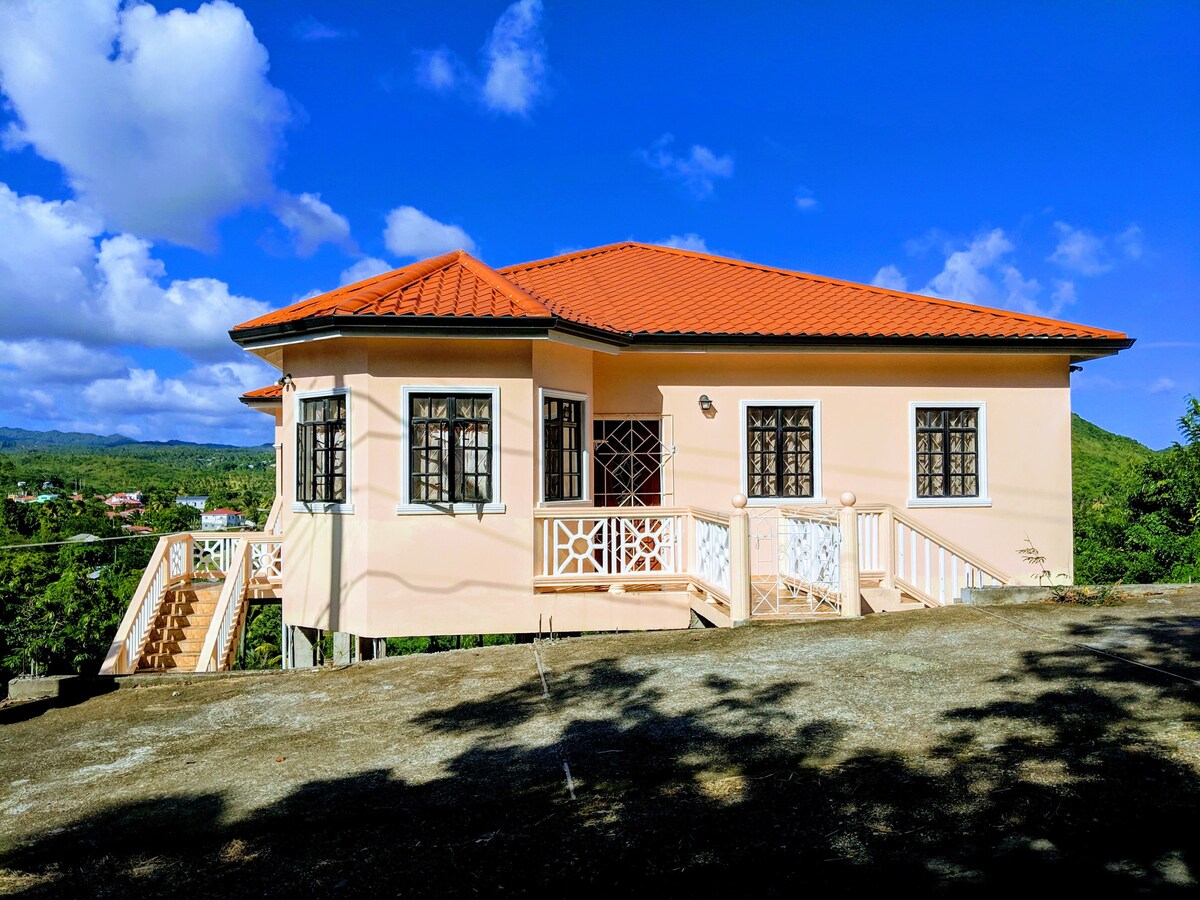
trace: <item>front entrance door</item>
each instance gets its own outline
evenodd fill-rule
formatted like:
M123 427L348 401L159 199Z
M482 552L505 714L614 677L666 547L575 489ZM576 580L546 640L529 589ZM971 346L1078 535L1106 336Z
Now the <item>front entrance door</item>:
M661 506L663 487L663 469L666 455L662 437L662 421L656 418L630 418L608 419L596 418L593 423L594 497L597 506Z

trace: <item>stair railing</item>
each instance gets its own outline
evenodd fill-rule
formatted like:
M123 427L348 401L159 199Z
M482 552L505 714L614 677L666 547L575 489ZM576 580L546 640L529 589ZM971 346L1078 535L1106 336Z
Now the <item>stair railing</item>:
M160 538L135 591L113 641L99 670L100 675L125 675L135 671L143 650L143 646L158 614L167 591L190 578L192 558L191 547L192 535L185 533L165 536Z
M251 540L241 539L236 542L226 564L224 584L215 608L198 657L195 671L199 673L219 671L225 667L230 647L231 636L236 636L244 610L250 576L251 560Z

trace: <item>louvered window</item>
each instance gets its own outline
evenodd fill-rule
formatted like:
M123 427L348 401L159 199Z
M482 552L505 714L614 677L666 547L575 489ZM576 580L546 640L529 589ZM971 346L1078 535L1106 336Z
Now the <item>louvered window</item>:
M979 410L975 408L946 408L918 407L915 412L916 484L918 498L980 497L979 446Z
M750 406L746 408L747 485L746 492L750 498L776 498L805 499L814 497L814 407L790 405L786 406Z
M297 500L305 503L322 502L345 503L347 494L347 473L346 458L347 440L346 417L346 398L343 394L316 398L305 398L300 401L299 418L297 425Z
M492 498L493 445L492 398L491 394L415 394L410 396L409 425L410 445L410 499L412 503L440 504L463 503L487 504Z

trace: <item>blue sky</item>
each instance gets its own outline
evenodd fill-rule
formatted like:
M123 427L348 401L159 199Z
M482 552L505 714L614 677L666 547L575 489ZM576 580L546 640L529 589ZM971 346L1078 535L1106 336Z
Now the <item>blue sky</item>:
M460 245L496 266L627 238L683 245L784 267L1035 312L1126 331L1140 340L1133 350L1074 375L1073 408L1102 426L1161 447L1173 440L1185 393L1200 393L1200 13L1196 4L880 4L554 3L438 3L124 5L96 0L77 4L7 4L0 8L0 236L0 424L247 443L269 440L268 419L237 406L236 394L275 377L229 342L224 331L239 320L360 276Z

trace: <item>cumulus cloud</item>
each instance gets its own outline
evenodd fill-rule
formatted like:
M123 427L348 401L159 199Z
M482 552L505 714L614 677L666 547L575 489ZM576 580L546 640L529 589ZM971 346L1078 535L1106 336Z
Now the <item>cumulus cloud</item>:
M416 52L417 57L416 76L419 84L434 91L450 91L468 78L465 68L462 63L454 53L444 46L431 51L420 50Z
M690 232L683 235L672 234L667 238L654 242L662 246L698 252L709 252L704 238L695 233Z
M233 294L224 282L206 277L165 282L164 263L152 256L150 243L127 233L104 238L97 220L75 202L46 201L35 196L21 196L0 184L0 262L0 333L25 339L42 338L83 340L93 345L127 344L178 350L204 360L241 353L226 336L230 325L267 312L267 304Z
M395 266L384 260L373 257L365 257L341 272L339 279L339 286L355 283L392 270Z
M542 81L545 71L545 50L540 28L543 6L541 0L519 0L510 5L496 21L484 51L487 69L483 87L483 98L488 108L510 114L526 115L533 103L543 90Z
M732 178L734 165L732 157L728 155L719 156L707 147L695 143L685 155L676 155L672 149L674 138L672 134L665 134L640 155L647 164L663 173L665 177L682 182L699 200L713 195L715 178Z
M273 194L273 164L290 111L285 96L267 80L268 55L240 8L222 0L202 5L192 14L179 8L160 15L149 3L121 6L117 0L99 0L86 4L45 3L17 0L0 7L0 83L17 117L5 136L8 147L31 145L39 155L62 166L76 195L101 215L110 228L193 246L211 246L214 222L243 206L268 200Z
M1140 227L1133 225L1119 234L1106 237L1098 235L1088 229L1074 226L1062 221L1055 221L1054 226L1059 236L1055 251L1047 258L1063 268L1085 276L1093 276L1109 272L1121 259L1139 259L1142 253L1142 236Z
M0 341L0 379L13 383L11 379L42 384L74 384L85 383L97 378L119 376L128 368L129 360L118 354L86 346L78 341L56 339L35 338L31 339Z
M399 257L412 257L421 258L436 255L457 249L462 249L475 253L478 246L461 227L440 222L411 206L400 206L390 211L387 216L384 237L385 245L389 251Z
M319 194L304 193L297 195L281 193L275 205L275 213L279 220L290 232L298 255L304 257L311 256L322 244L330 243L352 252L355 248L351 236L348 220L322 201Z
M872 285L896 291L907 291L907 279L895 265L886 265L879 269L872 281Z
M977 236L965 247L948 246L943 269L919 292L933 296L991 306L1005 307L1033 315L1057 316L1064 306L1075 301L1074 283L1059 281L1047 304L1039 302L1041 286L1036 279L1027 277L1008 260L1015 247L1002 229L997 228Z

